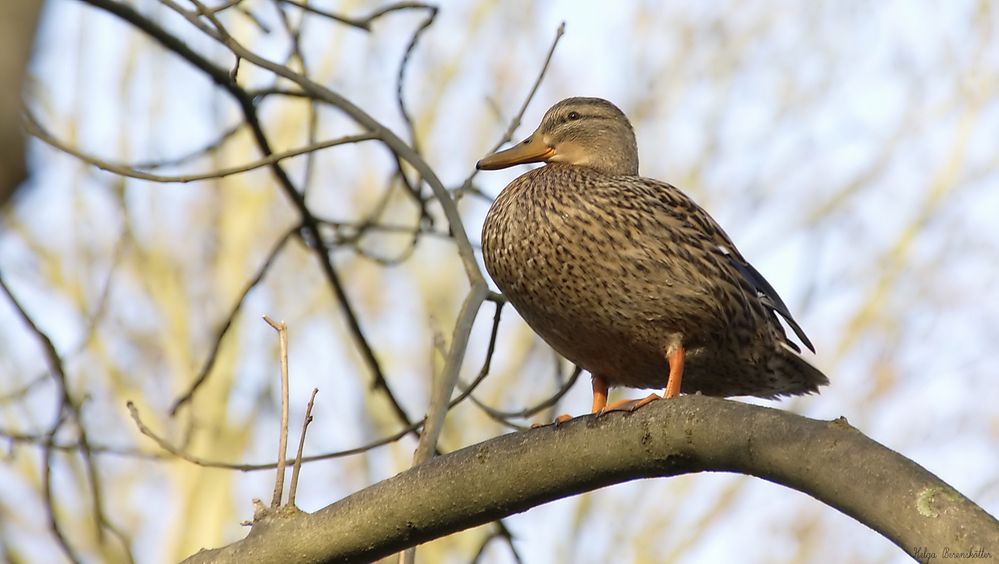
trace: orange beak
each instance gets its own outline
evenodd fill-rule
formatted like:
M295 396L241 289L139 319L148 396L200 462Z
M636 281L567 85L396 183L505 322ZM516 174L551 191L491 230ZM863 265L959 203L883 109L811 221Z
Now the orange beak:
M544 142L543 135L536 132L525 140L506 150L495 153L484 158L477 163L476 167L480 170L494 170L506 168L514 165L538 162L546 162L556 154L555 149L549 146Z

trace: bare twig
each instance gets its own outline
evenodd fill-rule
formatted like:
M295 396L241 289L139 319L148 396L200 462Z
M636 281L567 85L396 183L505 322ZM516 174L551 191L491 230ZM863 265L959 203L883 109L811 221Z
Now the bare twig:
M284 322L277 322L264 314L263 319L278 332L280 345L281 383L281 414L277 468L274 491L272 498L271 508L280 508L282 498L286 456L287 452L289 397L288 360L288 349L287 326Z
M0 438L13 443L23 443L64 452L79 451L81 447L79 441L71 442L57 440L49 435L49 431L42 433L29 433L0 428ZM158 460L166 458L164 454L147 452L135 448L117 447L106 445L90 444L90 451L96 455L109 455L130 458L135 458L151 460Z
M482 561L487 547L493 539L499 539L503 541L509 548L514 561L518 564L523 563L519 553L513 543L513 538L511 533L504 525L502 519L497 522L497 528L483 539L477 552L472 561L472 564L476 564Z
M76 345L66 353L66 358L71 359L82 352L95 336L99 324L107 310L115 278L115 273L125 253L126 246L130 241L130 237L123 233L124 236L120 237L115 245L111 262L98 298L95 305L87 316L86 324L82 336Z
M315 399L318 389L314 388L311 394L306 410L294 465L289 490L289 505L295 506L295 502L298 483L302 462L305 440L308 427L312 421L312 411Z
M131 537L118 527L109 521L106 521L101 524L110 532L111 536L117 540L121 548L125 564L134 564L135 560L132 551L132 541Z
M450 398L458 377L461 364L465 354L471 329L480 306L488 291L488 287L481 285L474 285L470 290L461 307L452 335L451 344L439 382L432 393L424 430L414 456L414 465L422 463L429 459L434 451L442 429Z
M68 378L61 358L55 346L47 334L38 327L0 275L0 290L7 298L23 322L39 343L59 391L60 398L59 415L45 444L50 444L52 438L63 423L63 412L67 410L77 425L80 451L85 463L87 477L91 485L93 518L95 523L98 540L103 541L103 527L101 523L105 522L101 492L101 485L97 468L90 446L90 442L78 403L73 399L69 389ZM46 473L49 469L48 462L52 452L50 447L46 446ZM72 552L66 554L73 559Z
M47 374L42 374L12 390L1 395L0 396L0 404L16 401L21 399L26 396L36 387L49 379Z
M67 411L64 406L60 406L59 412L55 421L46 435L45 446L43 450L44 467L43 472L43 496L45 501L46 511L50 529L60 548L68 559L75 564L81 561L66 536L59 523L55 497L53 492L52 475L54 449L50 446L56 434L65 422L65 416Z
M273 165L285 159L301 155L308 155L322 149L377 139L374 134L368 133L345 136L337 139L314 143L297 149L272 154L251 163L200 174L167 176L148 173L126 165L115 164L84 152L60 140L44 129L34 117L29 114L24 123L27 131L40 140L59 150L67 153L102 170L126 177L161 183L186 183L198 181L218 179L264 167Z
M528 106L533 99L546 73L554 54L556 48L561 38L564 34L566 25L564 21L562 21L556 31L556 34L550 47L540 71L532 87L517 113L511 121L501 140L495 145L491 152L494 152L512 139L513 134L520 125L524 114ZM476 169L473 175L479 171Z
M435 230L429 227L420 225L409 226L400 224L379 222L369 219L358 221L341 221L330 219L317 218L320 224L331 227L333 231L332 241L324 241L332 245L341 246L348 245L356 247L360 242L361 238L370 231L376 232L405 234L413 236L429 235L436 238L449 239L450 235L444 232Z
M245 472L271 470L277 468L277 462L258 464L240 464L217 461L193 455L174 445L158 435L143 422L133 402L127 401L126 406L139 432L152 440L164 451L180 459L199 466ZM377 447L392 443L422 426L422 421L398 431L394 434L355 448L302 458L303 463L342 457L365 452ZM295 460L285 460L285 464L294 464Z
M365 217L356 223L359 227L352 236L333 240L332 245L349 245L359 256L373 261L383 266L393 266L406 260L414 253L419 242L421 232L424 226L432 223L423 220L427 213L424 203L420 200L421 212L420 220L416 227L406 230L411 235L408 243L396 257L381 257L369 252L360 245L360 240L368 226L374 225L381 217L388 208L394 191L394 179L398 175L394 175L387 188L382 193ZM317 217L317 221L322 225L327 225L327 222ZM450 238L450 234L446 234L446 238ZM334 232L340 232L337 228Z
M505 411L496 409L486 405L473 396L471 397L471 401L493 419L505 424L509 424L509 419L530 417L556 404L573 386L581 374L582 370L580 367L576 366L567 381L551 396L543 400L537 404L517 411ZM518 425L516 428L521 429Z
M362 18L353 18L336 14L316 8L309 4L295 0L280 0L281 2L298 7L304 11L327 18L346 25L365 31L371 31L371 25L377 19L392 12L413 9L425 9L433 7L419 2L401 2L381 8Z
M416 154L422 154L412 118L407 109L403 93L404 89L405 76L408 64L419 40L423 33L434 21L438 11L437 7L430 5L411 4L405 7L409 9L424 9L430 12L428 16L414 32L400 62L397 73L396 86L396 97L398 107L409 132L411 147ZM421 193L422 177L418 177L415 182L411 181L407 174L401 158L395 151L390 149L391 154L396 170L394 178L399 178L406 190L419 208L421 224L434 225L434 218L427 208L427 199L423 197Z
M426 18L414 32L401 59L397 73L396 88L396 100L401 115L410 133L410 144L415 152L421 153L419 142L414 123L405 103L404 88L406 72L413 53L421 36L433 23L438 13L438 8L434 6L427 6L429 13ZM418 190L423 180L419 179L414 184L413 190L418 200L422 202ZM405 178L404 171L400 168L400 174Z
M216 14L224 11L243 2L243 0L226 0L220 4L204 11L207 13Z
M176 167L209 155L219 150L245 126L245 122L240 121L227 129L207 143L200 147L177 156L157 160L141 161L132 163L128 166L135 169L144 170L151 170L168 167Z
M527 96L518 111L511 120L505 132L489 152L493 153L512 139L513 134L521 124L523 116L528 106L533 99L548 69L556 48L565 31L565 22L563 21L556 30L556 34L548 51L546 57L538 74ZM479 172L478 168L474 168L470 174L456 191L455 196L458 200L465 191L472 191L472 181Z
M178 447L174 446L145 425L133 403L129 401L126 406L140 433L151 439L164 451L176 457L198 466L247 472L252 471L270 470L276 468L277 463L250 464L238 464L211 460L193 455ZM425 419L399 430L395 433L360 446L349 449L305 457L301 458L303 463L342 457L363 453L378 447L393 443L408 434L412 433L421 428ZM448 408L452 408L467 399L488 374L484 369L474 381L469 384L468 388L451 401ZM295 460L287 460L286 464L294 464Z
M298 60L303 74L309 75L309 67L304 52L301 47L302 30L307 18L301 17L298 26L294 25L282 7L280 0L274 0L279 16L284 27L289 36L291 44L291 50L288 57L288 63ZM308 107L307 132L307 144L315 144L317 135L319 122L316 102L310 101ZM302 188L303 194L308 192L315 168L315 153L309 153L306 157L302 179Z
M397 151L408 154L412 165L425 167L433 175L431 168L397 136L344 98L281 65L262 58L244 47L229 35L218 19L209 14L207 18L213 25L207 25L193 13L184 10L171 0L162 0L164 4L182 15L197 28L224 44L239 58L253 63L315 90L312 94L318 100L330 101L346 112L344 105L358 113L350 115L360 125L369 129ZM321 268L336 296L338 303L373 378L373 386L384 393L398 418L406 425L410 425L410 420L390 389L379 362L361 327L360 322L337 271L324 249L317 245L316 254ZM300 213L303 231L308 238L318 243L320 239L318 225L301 191L297 190L286 172L278 162L270 166L284 191ZM259 148L265 154L273 153L252 101L240 87L226 75L225 82L221 83L239 102ZM195 53L174 49L205 72L216 74L222 70ZM113 2L120 11L139 21L146 20L140 15L121 8L119 3ZM150 21L143 22L157 34L164 34L163 30ZM439 180L433 176L445 199L451 201ZM462 230L457 210L453 208L453 218ZM478 275L481 284L485 284L475 263L473 275ZM196 7L203 8L202 4L196 0L190 0ZM446 202L442 202L446 215L448 207ZM85 0L103 3L108 0ZM465 244L471 248L465 235ZM166 44L173 45L172 38Z

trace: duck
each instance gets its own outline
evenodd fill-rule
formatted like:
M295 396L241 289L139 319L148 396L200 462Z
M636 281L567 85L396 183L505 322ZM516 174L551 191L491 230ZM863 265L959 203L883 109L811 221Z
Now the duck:
M486 156L475 165L480 170L496 170L529 163L544 163L512 180L494 200L484 220L481 235L483 262L494 283L528 326L562 356L591 374L593 415L620 409L634 410L659 399L694 393L721 397L750 396L770 399L813 393L829 382L825 375L802 356L801 347L789 337L782 320L801 344L814 353L815 348L772 285L746 260L720 225L689 196L669 183L640 176L637 142L631 122L617 106L602 98L572 97L551 106L532 135L509 148ZM608 390L613 387L665 390L637 400L621 400L608 405ZM555 423L570 419L564 414Z

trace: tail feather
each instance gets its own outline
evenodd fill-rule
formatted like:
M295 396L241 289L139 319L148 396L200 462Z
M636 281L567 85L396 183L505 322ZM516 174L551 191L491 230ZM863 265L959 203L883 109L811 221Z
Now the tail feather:
M773 373L777 374L782 385L780 389L775 390L772 397L800 395L804 394L817 393L820 386L828 385L829 381L826 375L797 353L794 349L782 342L780 351L771 358L768 367Z

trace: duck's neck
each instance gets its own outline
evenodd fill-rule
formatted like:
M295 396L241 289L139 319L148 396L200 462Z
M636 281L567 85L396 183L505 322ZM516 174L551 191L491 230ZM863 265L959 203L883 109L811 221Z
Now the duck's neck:
M547 163L545 167L555 171L563 169L576 169L580 172L595 172L610 176L638 176L638 166L636 157L633 162L625 163L619 161L615 162L600 162L602 161L579 163L567 163L553 162Z
M587 168L605 174L613 176L637 176L639 172L639 167L637 151L588 151L576 154L566 151L562 158L556 157L557 162L567 165Z

